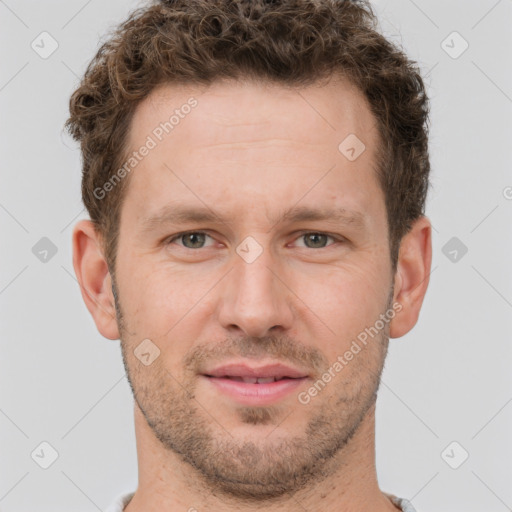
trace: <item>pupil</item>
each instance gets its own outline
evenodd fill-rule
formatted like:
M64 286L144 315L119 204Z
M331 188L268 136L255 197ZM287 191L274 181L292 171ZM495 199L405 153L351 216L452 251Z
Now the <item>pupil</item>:
M200 233L192 233L187 235L184 235L183 240L187 240L185 244L188 247L199 248L204 242L204 234ZM310 233L312 234L305 235L307 240L308 240L307 245L310 246L310 242L313 247L324 247L326 240L326 235L315 233ZM190 245L187 243L190 242Z
M311 233L313 234L306 235L308 241L310 241L316 238L318 243L318 240L319 237L322 241L321 243L320 241L320 246L322 247L326 244L322 243L323 242L325 242L326 235L315 233ZM313 245L314 247L318 247L318 244L313 241Z
M196 248L201 246L204 241L204 234L198 233L191 233L193 234L186 235L184 236L184 240L192 242L191 243L192 248ZM188 247L191 247L186 243L184 244Z

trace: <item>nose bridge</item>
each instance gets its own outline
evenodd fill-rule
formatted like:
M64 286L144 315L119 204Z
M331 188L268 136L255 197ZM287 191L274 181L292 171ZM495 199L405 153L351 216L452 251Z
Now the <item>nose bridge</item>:
M261 301L271 305L274 301L276 290L275 275L271 270L273 266L268 249L252 262L247 261L242 258L238 258L234 275L237 294L241 305L251 305L256 301Z
M250 336L259 337L266 335L273 328L287 329L291 326L292 316L289 301L289 296L284 285L278 277L279 270L275 260L268 246L264 246L248 236L237 248L233 258L233 271L229 273L229 277L222 302L220 314L220 320L224 327L232 329L236 326Z

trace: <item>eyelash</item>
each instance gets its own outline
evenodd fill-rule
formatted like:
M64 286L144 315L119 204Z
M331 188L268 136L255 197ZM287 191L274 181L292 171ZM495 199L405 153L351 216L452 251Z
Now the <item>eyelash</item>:
M336 237L327 233L322 232L318 231L302 231L298 235L294 240L296 240L309 234L324 235L331 239L335 242L342 242L347 241L341 237ZM172 236L171 238L166 240L166 245L170 245L170 244L186 235L195 234L203 234L212 238L209 234L203 231L189 231L185 232L182 232ZM201 249L205 249L207 247L202 247L195 249L189 248L182 245L180 247L193 251L197 251ZM316 249L325 249L333 245L333 243ZM310 249L314 250L316 248L311 248L305 247L306 249Z

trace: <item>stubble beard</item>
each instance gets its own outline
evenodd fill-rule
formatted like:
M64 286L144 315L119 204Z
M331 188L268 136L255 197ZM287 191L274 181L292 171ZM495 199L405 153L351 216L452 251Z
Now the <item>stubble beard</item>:
M271 433L257 442L246 439L237 439L222 426L222 418L215 418L195 396L197 376L193 371L185 371L180 383L161 365L162 357L146 368L132 355L137 341L129 341L118 294L114 291L124 367L137 405L155 436L166 450L172 451L193 468L210 491L232 499L248 502L260 502L288 497L307 486L317 484L341 469L343 450L358 430L376 399L389 340L389 325L385 327L353 361L336 376L326 389L305 406L297 402L295 406L301 414L308 406L311 411L303 434L292 437L279 434L279 426L285 427L288 421L293 422L294 412L284 409L279 405L262 407L237 407L236 412L239 422L255 427L273 425ZM268 337L255 340L245 339L232 340L215 348L215 354L230 355L264 354L276 356L283 361L301 359L304 367L309 368L312 363L327 370L325 357L316 349L300 350L289 338ZM202 347L186 357L187 367L192 368L210 349ZM349 380L342 378L348 367L351 373Z

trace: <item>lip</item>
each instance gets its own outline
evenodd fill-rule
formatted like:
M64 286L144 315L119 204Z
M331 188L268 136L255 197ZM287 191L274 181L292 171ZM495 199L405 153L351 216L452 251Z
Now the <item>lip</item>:
M257 367L248 365L243 363L230 363L212 369L208 371L203 372L203 375L215 377L260 377L265 378L272 377L281 378L285 377L294 378L302 378L308 376L307 372L279 363L275 363Z
M203 373L201 377L205 379L219 391L241 404L248 405L268 405L281 400L301 386L309 377L306 372L278 363L255 367L240 363L223 365ZM235 380L229 377L262 378L274 378L283 379L265 383L252 383Z

